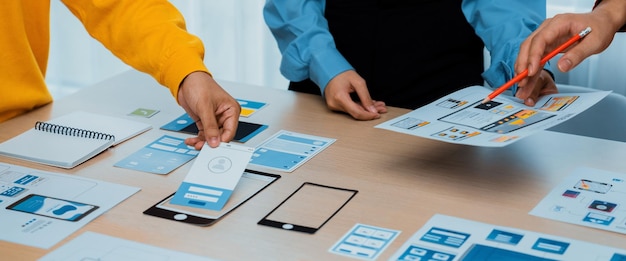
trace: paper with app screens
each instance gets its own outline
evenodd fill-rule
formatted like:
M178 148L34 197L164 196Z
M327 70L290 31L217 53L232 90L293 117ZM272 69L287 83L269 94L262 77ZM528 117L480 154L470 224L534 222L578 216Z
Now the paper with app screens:
M137 192L140 188L81 177L80 176L39 170L0 162L0 221L0 240L39 248L48 249L80 229L85 225Z
M248 117L250 116L267 105L267 103L256 101L241 99L236 99L240 105L241 107L241 111L240 116L244 117Z
M215 210L221 210L233 192L241 177L245 170L255 148L249 147L232 143L221 143L219 147L215 148L210 148L205 142L205 144L182 183L171 200L171 204Z
M334 143L336 139L298 133L284 130L281 130L267 139L261 144L257 146L250 162L250 166L256 166L281 171L291 172Z
M626 249L620 249L573 239L510 227L499 226L461 218L439 214L435 214L396 251L388 260L471 260L492 261L513 260L536 261L569 260L626 260Z
M137 151L114 164L115 167L118 167L156 174L167 174L195 158L199 152L192 147L187 146L184 142L184 138L180 138L168 135L164 135Z
M538 204L529 214L537 216L560 221L619 233L626 234L626 181L626 173L621 173L586 167L578 167L565 179L548 194Z
M496 147L505 146L539 131L541 131L565 121L584 111L601 100L611 92L609 91L602 91L582 93L561 93L543 96L537 101L534 107L526 106L514 97L503 95L498 96L491 101L483 104L482 101L492 90L482 86L470 86L443 97L431 103L405 114L380 124L375 127L420 137L453 143L477 146Z
M376 260L391 244L402 231L369 225L357 223L339 240L328 250L331 253L363 260Z

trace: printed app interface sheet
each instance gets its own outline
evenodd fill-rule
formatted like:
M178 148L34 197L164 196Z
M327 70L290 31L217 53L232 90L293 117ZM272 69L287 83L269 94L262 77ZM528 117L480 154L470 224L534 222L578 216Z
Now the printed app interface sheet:
M586 167L579 167L548 194L544 198L529 214L533 215L569 223L626 234L626 173L619 173Z
M567 120L584 111L604 98L611 91L603 91L584 93L561 93L544 96L537 101L535 107L529 107L511 97L501 95L483 104L482 100L492 91L482 86L471 86L453 93L415 110L380 124L374 127L426 138L453 143L477 146L496 147L505 146L532 134L549 128Z
M139 188L118 184L57 173L42 171L15 165L0 163L0 221L0 240L3 240L46 249L51 247L89 222L140 190Z
M537 261L570 260L599 260L609 261L626 259L626 249L619 249L577 240L508 227L501 227L488 224L440 214L436 214L392 255L389 260L410 260L491 261L514 260Z

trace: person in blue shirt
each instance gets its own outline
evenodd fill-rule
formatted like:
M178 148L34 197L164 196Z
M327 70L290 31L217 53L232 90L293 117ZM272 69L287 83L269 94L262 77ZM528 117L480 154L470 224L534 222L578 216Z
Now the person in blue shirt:
M329 109L346 113L358 120L375 120L391 106L414 109L459 89L472 85L484 85L485 81L495 89L514 76L514 65L520 44L546 18L546 1L540 0L495 1L491 0L267 0L263 10L265 21L275 38L282 55L280 71L290 81L289 90L322 95ZM556 92L556 86L549 71L543 71L535 75L536 89L520 98L528 105L533 105L538 96ZM488 69L484 70L483 47L490 51L491 63Z

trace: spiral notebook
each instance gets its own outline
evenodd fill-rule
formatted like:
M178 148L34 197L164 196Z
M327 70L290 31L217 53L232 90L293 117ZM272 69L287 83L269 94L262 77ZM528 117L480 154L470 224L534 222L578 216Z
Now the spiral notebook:
M81 111L77 111L45 122L37 122L33 128L0 144L0 155L16 158L48 165L64 168L72 168L99 154L108 148L146 131L152 128L150 124L125 119Z

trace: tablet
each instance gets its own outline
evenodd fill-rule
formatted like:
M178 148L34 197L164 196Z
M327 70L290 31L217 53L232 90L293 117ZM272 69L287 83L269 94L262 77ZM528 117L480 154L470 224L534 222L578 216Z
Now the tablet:
M148 209L143 212L145 214L158 217L180 222L202 226L208 226L213 224L270 185L280 178L280 175L246 169L243 174L231 196L222 209L218 211L173 204L169 201L174 197L174 192Z

